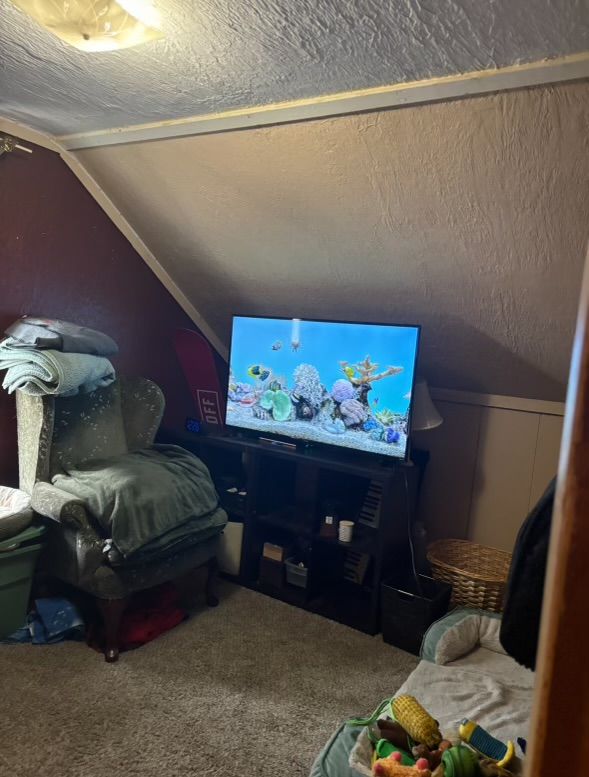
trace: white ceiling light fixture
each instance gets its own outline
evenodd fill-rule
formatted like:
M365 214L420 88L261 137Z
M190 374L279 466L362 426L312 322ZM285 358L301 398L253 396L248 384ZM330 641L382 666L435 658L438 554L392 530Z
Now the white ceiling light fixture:
M85 52L100 52L117 50L134 46L163 37L160 27L160 15L150 0L13 0L14 4L63 41Z

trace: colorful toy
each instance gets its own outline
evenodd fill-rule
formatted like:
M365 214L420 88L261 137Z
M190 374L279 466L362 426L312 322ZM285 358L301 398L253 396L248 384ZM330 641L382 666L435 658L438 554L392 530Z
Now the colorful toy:
M430 750L424 743L413 747L411 751L413 756L415 759L424 758L427 760L429 767L432 771L436 769L441 762L442 758L444 752L449 749L452 745L448 740L442 740L438 748L434 750Z
M474 777L479 774L478 761L478 755L468 747L462 746L457 747L452 747L443 753L441 763L434 772L434 777Z
M461 739L468 744L482 756L493 760L501 767L507 766L511 762L515 755L515 747L512 741L508 741L507 745L491 736L487 731L473 721L466 719L462 719L459 730Z
M393 744L399 749L411 752L411 743L408 734L398 722L388 719L378 719L377 724L381 738L387 740Z
M506 770L491 759L481 759L479 762L479 769L481 777L513 777L514 772ZM513 765L513 761L511 765Z
M515 754L515 747L511 741L506 745L491 736L481 727L473 721L464 718L458 731L446 732L448 738L443 740L437 722L413 696L403 695L392 699L383 701L369 718L348 721L349 725L368 727L368 733L374 747L371 764L374 777L510 777L521 771L522 762Z
M375 746L375 760L388 757L396 753L400 755L400 764L411 766L416 764L416 759L406 750L398 747L386 739L380 739Z
M400 753L394 753L386 758L378 759L373 765L372 769L374 777L431 777L431 772L428 767L426 759L421 759L413 766L408 766L400 764Z
M424 709L414 697L409 695L404 695L392 699L391 708L395 719L415 742L425 744L431 749L436 748L442 740L437 721Z

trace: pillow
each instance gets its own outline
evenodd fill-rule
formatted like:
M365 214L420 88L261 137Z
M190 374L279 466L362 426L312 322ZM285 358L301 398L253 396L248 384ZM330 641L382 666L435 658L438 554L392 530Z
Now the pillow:
M424 637L421 648L421 656L424 660L443 665L447 664L470 652L479 645L495 652L505 653L499 643L500 618L499 614L468 608L458 608L430 626Z
M486 613L481 616L479 639L480 648L481 647L503 655L508 655L500 641L500 633L502 620L497 614L491 613Z

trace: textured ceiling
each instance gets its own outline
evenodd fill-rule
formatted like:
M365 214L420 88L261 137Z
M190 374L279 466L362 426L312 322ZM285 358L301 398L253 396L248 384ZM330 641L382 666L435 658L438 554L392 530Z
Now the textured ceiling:
M498 67L566 55L589 49L589 18L587 0L426 0L160 0L168 38L121 52L92 54L79 52L53 37L6 0L0 0L0 114L57 135L189 116L347 90Z
M423 324L422 369L435 386L563 401L582 269L589 229L589 81L383 112L230 133L87 150L77 154L199 311L226 342L233 312Z

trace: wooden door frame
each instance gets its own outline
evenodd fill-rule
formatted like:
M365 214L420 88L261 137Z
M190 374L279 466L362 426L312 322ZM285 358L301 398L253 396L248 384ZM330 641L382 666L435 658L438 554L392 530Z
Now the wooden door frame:
M589 774L589 254L585 266L570 373L554 509L538 657L529 753L526 765L526 777L553 777L560 774Z

